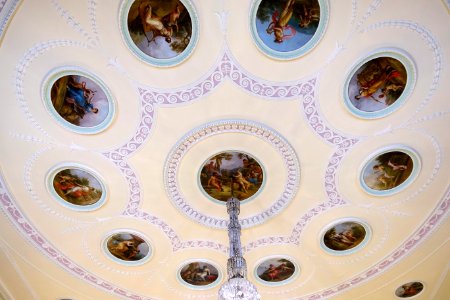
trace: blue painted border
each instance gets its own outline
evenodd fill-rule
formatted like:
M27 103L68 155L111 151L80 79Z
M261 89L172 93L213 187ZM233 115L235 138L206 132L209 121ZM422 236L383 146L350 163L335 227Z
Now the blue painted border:
M291 282L296 279L299 275L301 270L299 266L295 260L291 257L287 255L271 255L273 256L268 256L263 258L259 260L254 264L254 268L253 275L258 282L264 285L269 286L280 286L285 285ZM284 258L290 260L291 263L295 265L295 270L291 277L285 280L278 282L268 282L263 280L258 276L257 271L257 270L261 263L265 262L267 260L272 259L276 259L279 258Z
M296 50L285 52L278 51L274 50L266 45L261 39L258 34L256 26L256 14L260 4L262 0L255 0L252 4L249 17L250 23L250 30L254 41L258 49L268 56L272 58L283 60L290 60L298 58L306 54L314 48L319 42L322 38L325 32L328 23L329 15L329 5L328 0L318 0L320 8L320 19L318 27L315 33L311 39L304 45Z
M212 261L205 259L190 259L188 260L183 262L177 269L176 277L177 279L182 285L194 290L204 290L212 288L218 285L222 282L223 278L223 274L217 264L212 262ZM209 264L215 267L218 272L218 276L215 282L212 283L208 285L200 286L196 286L188 283L182 279L181 274L180 274L182 269L187 265L196 262L200 262Z
M322 230L320 234L320 245L322 249L331 254L337 256L342 256L352 254L360 250L367 245L370 240L372 236L372 230L370 226L364 221L358 218L352 217L342 218L334 221L326 226ZM355 247L347 250L340 251L331 249L326 246L324 242L324 236L328 230L337 225L346 222L353 222L358 224L364 227L366 234L362 242Z
M126 45L137 58L144 62L157 67L169 67L177 65L186 60L192 53L198 42L199 30L198 19L195 8L190 0L180 0L187 10L190 16L192 24L192 30L191 39L188 45L184 51L175 57L166 59L160 59L154 58L146 54L139 49L132 40L128 30L128 22L127 22L129 10L135 0L124 0L120 8L119 15L119 26L122 37Z
M224 150L210 156L209 155L210 158L216 155L227 152L240 152L248 155L255 159L261 167L263 171L263 181L259 189L255 194L248 198L239 202L242 205L247 203L254 199L261 193L264 188L266 183L267 173L265 168L263 164L252 154L245 151L239 150ZM213 202L221 205L226 206L226 202L218 200L210 196L203 188L201 184L200 177L200 176L202 168L203 167L198 168L197 177L197 184L199 188L199 189L205 196L206 197ZM202 165L203 166L208 159L209 161L209 158L203 162Z
M345 82L343 88L343 94L345 106L354 116L365 119L375 119L384 117L392 113L401 107L412 92L413 88L415 85L417 75L415 65L410 55L401 49L393 48L382 48L376 50L354 65L348 73L347 73ZM351 102L348 92L349 83L354 74L358 71L360 67L369 61L381 57L388 57L396 59L402 63L405 68L407 75L407 81L403 92L397 100L391 105L381 110L373 112L367 112L357 109Z
M49 73L44 80L42 86L42 97L45 107L56 121L65 128L80 134L95 134L105 130L111 123L115 115L115 102L109 89L97 76L92 73L78 67L70 66L66 66L64 67L56 68ZM104 92L108 100L108 106L109 112L105 119L98 125L91 127L83 127L75 125L62 118L54 108L51 99L51 89L54 84L59 78L71 75L76 75L83 76L95 82Z
M84 212L88 211L92 211L98 209L105 204L107 197L108 191L101 176L97 172L90 168L86 166L76 163L62 163L52 168L47 174L46 179L46 183L47 189L52 196L62 205L72 210ZM53 186L53 181L56 174L65 169L77 169L88 173L96 179L100 183L102 190L102 195L99 200L95 203L90 205L77 205L66 201L59 196L56 192Z
M379 150L373 154L367 159L363 163L359 170L359 182L362 188L369 194L376 196L387 196L395 194L403 190L408 186L416 179L421 168L421 161L419 156L417 152L410 148L406 146L400 145L391 145L393 146L386 147ZM409 177L402 183L398 186L388 190L375 190L367 186L363 178L363 174L369 163L374 159L380 155L388 152L392 152L394 151L402 152L410 156L413 162L413 169Z
M110 259L119 264L126 266L139 266L144 264L150 260L154 253L152 244L146 236L141 233L131 229L118 229L113 231L108 232L104 237L101 243L101 247L106 256ZM130 234L138 236L144 240L147 244L149 248L149 253L143 258L137 261L128 261L122 260L118 258L111 254L107 246L107 242L110 237L115 234Z

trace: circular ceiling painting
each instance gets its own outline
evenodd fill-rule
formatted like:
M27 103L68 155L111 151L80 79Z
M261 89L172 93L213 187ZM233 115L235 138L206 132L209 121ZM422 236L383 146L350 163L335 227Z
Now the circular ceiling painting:
M171 0L134 0L136 1L127 1L122 11L122 28L125 39L128 45L138 57L152 64L160 66L169 66L180 62L188 56L192 50L197 39L197 23L192 6L189 1Z
M416 282L411 282L404 284L396 289L395 294L398 297L403 298L407 298L412 297L418 294L423 290L424 286L421 282L420 282L414 281Z
M58 70L52 75L46 84L45 91L45 104L54 117L65 127L79 133L97 133L107 127L112 119L114 112L114 104L107 88L99 79L95 78L92 74L74 69Z
M242 201L251 198L259 191L263 184L264 180L264 174L262 166L257 160L247 153L236 151L228 151L219 153L209 158L202 166L199 176L199 180L202 190L213 199L225 202L233 196Z
M183 266L179 271L178 276L183 282L188 284L190 287L201 288L208 288L213 286L219 282L219 272L217 268L211 264L204 261L193 261Z
M341 221L333 225L327 229L321 240L321 245L326 247L324 248L335 254L339 253L342 254L346 254L354 251L358 249L364 245L368 239L369 227L365 224L359 221L353 220L348 220L344 221Z
M344 95L346 105L353 114L365 118L375 118L382 117L396 110L406 98L412 88L412 84L415 80L415 74L412 62L404 52L391 50L389 51L381 51L368 57L355 66L350 73L346 81Z
M254 3L251 24L253 36L258 47L270 56L282 59L288 59L295 58L305 53L316 45L324 31L326 20L328 16L328 9L326 1L318 0L259 0Z
M136 263L134 262L142 263L147 260L150 256L151 252L150 245L142 238L136 234L123 231L125 232L119 232L112 235L107 239L106 244L107 253L115 260L122 263Z
M256 277L266 284L284 284L295 275L298 271L296 266L291 260L284 257L276 257L267 259L258 264L256 271Z
M92 210L101 206L104 202L106 198L106 188L96 174L95 176L93 171L88 171L88 169L74 164L75 165L67 165L58 167L52 170L48 179L48 187L52 194L64 205L76 210Z
M400 190L413 180L417 174L419 167L419 161L413 150L401 149L394 149L375 154L365 165L361 174L361 183L364 189L368 192L375 195L384 195L391 194Z

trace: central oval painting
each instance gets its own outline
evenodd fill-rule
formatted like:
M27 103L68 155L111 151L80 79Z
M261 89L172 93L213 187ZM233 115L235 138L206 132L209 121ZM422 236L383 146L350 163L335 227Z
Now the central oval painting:
M254 24L257 35L262 43L267 47L278 52L290 52L298 50L306 45L314 36L319 26L321 15L321 8L318 0L263 0L259 3L254 20L256 24Z
M128 31L133 42L143 53L155 59L168 59L176 57L184 51L188 46L191 40L192 32L192 21L189 12L183 3L178 0L135 0L132 4L129 10L127 19Z
M264 177L263 169L258 161L253 157L246 153L235 151L228 151L219 153L209 158L203 165L199 177L200 184L202 188L208 195L214 199L225 202L232 196L242 201L248 199L256 194L262 186Z

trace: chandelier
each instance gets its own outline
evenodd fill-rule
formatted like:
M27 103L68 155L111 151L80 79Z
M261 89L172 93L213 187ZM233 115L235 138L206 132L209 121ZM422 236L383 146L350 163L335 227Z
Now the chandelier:
M238 216L240 212L240 203L238 199L233 197L227 200L227 211L229 215L228 233L230 246L229 249L229 258L227 262L227 272L228 278L227 282L223 284L219 290L218 300L259 300L261 298L257 291L255 286L249 281L246 278L247 269L246 262L242 254L242 250L240 238L241 232L241 227L239 223Z

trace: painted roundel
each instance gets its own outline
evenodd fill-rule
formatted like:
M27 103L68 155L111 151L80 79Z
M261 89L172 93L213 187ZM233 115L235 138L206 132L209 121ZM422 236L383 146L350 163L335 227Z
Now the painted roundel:
M188 286L198 288L203 288L211 287L216 284L219 280L219 272L217 268L211 264L204 261L193 261L183 266L179 271L178 277L182 279L183 282L188 284Z
M54 176L53 183L53 187L55 191L61 199L75 205L84 206L96 204L101 199L103 192L103 188L98 179L88 172L84 170L72 168L68 168L60 171Z
M404 284L396 289L395 294L397 297L402 298L407 298L415 296L419 294L423 290L424 286L421 282L413 281L415 282L411 282Z
M57 166L50 171L47 177L47 185L48 189L58 202L67 207L75 210L84 211L90 211L98 208L103 205L106 199L106 187L96 172L84 166L74 163L68 163Z
M336 254L340 253L344 254L361 247L367 240L369 228L364 224L355 220L350 220L344 221L338 222L327 229L321 241L322 245L326 247L327 250L331 250L331 252Z
M360 62L351 70L346 81L344 93L345 103L350 112L357 116L364 118L377 118L382 117L396 110L405 100L409 94L415 81L415 71L413 63L406 53L398 49L389 49L378 51Z
M394 58L388 57L379 57L369 61L360 67L351 78L349 86L349 96L352 103L358 110L369 112L378 111L388 107L394 103L400 96L404 90L406 85L407 77L406 69L400 61Z
M376 195L386 195L394 193L404 188L415 179L416 176L420 167L419 159L415 152L409 149L399 147L377 153L365 163L361 175L361 184L368 193Z
M298 268L290 259L283 257L276 257L272 258L268 258L257 265L256 269L256 274L257 278L263 282L263 283L273 285L286 283L288 281L298 272Z
M70 68L66 69L58 69L49 79L46 85L44 98L45 104L50 112L57 120L60 124L69 129L78 133L90 134L97 133L103 130L108 126L112 119L114 114L114 103L107 87L97 78L93 75L75 68Z
M121 14L122 29L126 43L139 58L154 65L161 66L168 66L176 64L180 62L188 56L193 49L197 39L197 21L191 4L186 0L136 0L134 1L127 1Z
M136 262L141 263L148 259L151 253L151 249L149 244L141 237L137 234L124 231L125 232L118 232L110 236L106 241L106 248L110 257L112 257L120 262L129 262L133 263Z
M327 2L323 0L259 0L254 3L251 24L253 36L258 47L269 56L282 59L290 59L295 58L305 53L316 45L324 31L326 21L328 12Z
M253 197L262 187L264 180L264 172L262 167L258 161L249 154L237 151L228 151L219 153L209 158L202 166L199 176L199 180L201 187L206 194L212 198L220 201L225 202L232 196L237 198L242 201Z

